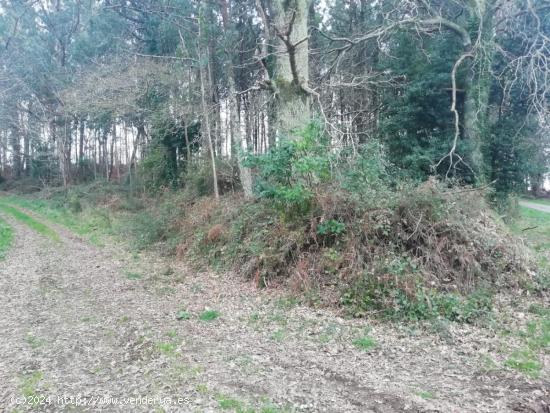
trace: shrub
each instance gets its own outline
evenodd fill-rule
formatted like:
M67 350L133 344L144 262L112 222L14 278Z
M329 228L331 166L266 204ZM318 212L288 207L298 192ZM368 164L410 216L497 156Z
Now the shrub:
M30 162L30 173L31 177L42 182L46 182L54 185L60 182L58 158L45 144L38 144L35 149L36 153Z
M91 182L96 178L94 170L94 160L92 159L83 158L77 162L77 169L75 175L75 181L80 183L84 183Z
M224 226L220 224L215 224L208 232L206 238L207 242L214 243L220 240L224 232Z
M73 194L68 198L67 202L67 206L69 210L73 213L78 213L82 212L82 205L77 195Z
M144 188L153 193L157 192L166 187L174 187L178 184L177 177L169 151L164 146L158 145L153 147L145 157L138 165L138 176Z
M465 296L455 293L441 292L434 288L424 285L421 277L409 275L413 268L405 269L408 264L403 264L398 273L381 275L377 276L371 273L366 273L361 279L356 281L342 296L342 303L350 308L353 315L360 316L370 312L392 319L415 321L442 318L452 321L471 323L488 314L492 311L492 296L487 290L481 289Z
M246 161L246 166L257 168L256 192L260 198L273 200L273 205L284 220L294 220L303 218L311 211L315 188L331 178L330 167L331 153L328 138L322 134L319 124L313 123L300 132L300 137L296 140L285 140L280 144L263 155L249 156Z
M323 222L322 222L317 225L317 234L324 245L328 246L333 244L339 238L344 234L346 230L346 226L344 223L334 219L329 219Z
M127 234L134 245L138 250L142 250L156 244L168 241L174 238L178 238L178 233L177 222L180 212L176 204L174 199L169 197L163 200L157 208L142 211L132 216L131 219L124 219L121 223L121 228L122 232ZM173 249L175 249L175 245L172 245Z
M201 197L210 196L214 193L212 171L212 167L209 161L200 160L200 161L191 163L180 179L181 183L184 188L184 197L189 200L193 200ZM240 185L237 168L231 163L219 160L216 160L216 166L219 192L223 195L238 190Z
M375 205L380 206L385 198L392 195L390 188L392 181L391 172L392 166L386 158L385 152L383 147L377 140L373 140L360 146L356 155L345 152L339 157L339 165L337 169L339 186L350 194L365 207L369 205Z
M515 286L521 280L514 275L524 273L529 260L521 246L512 239L484 200L486 192L447 181L443 184L434 177L419 185L409 180L397 179L391 171L393 167L385 160L383 147L373 141L353 151L346 150L335 151L316 125L310 125L296 141L284 141L264 155L249 157L247 163L257 170L256 190L261 202L237 205L231 213L218 209L207 225L223 224L227 231L227 237L200 250L218 265L228 261L258 285L269 285L278 277L283 277L298 291L323 291L323 286L336 286L343 293L341 302L357 314L373 312L389 317L416 320L442 317L452 321L470 322L491 311L491 294L475 291L500 285ZM279 221L269 211L274 209L279 215Z
M325 236L337 236L343 233L346 227L345 224L340 222L333 219L327 221L319 224L317 228L317 234Z

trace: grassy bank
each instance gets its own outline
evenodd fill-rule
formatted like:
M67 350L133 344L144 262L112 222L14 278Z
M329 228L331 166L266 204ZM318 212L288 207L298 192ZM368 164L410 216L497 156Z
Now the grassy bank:
M403 192L375 207L359 210L345 201L341 194L327 192L317 195L317 209L303 217L288 219L268 200L244 201L240 195L226 195L218 203L210 198L190 198L182 193L167 191L151 196L133 194L123 186L97 183L71 188L67 191L57 190L44 191L31 197L10 196L2 199L3 204L25 208L66 227L98 244L106 237L115 237L136 251L152 249L164 255L174 256L200 268L206 265L215 270L232 270L261 287L282 286L311 305L336 306L353 316L374 315L391 319L417 320L442 318L460 322L473 322L492 311L492 296L499 288L516 288L525 274L526 263L520 246L485 205L475 191L457 192L426 186ZM543 217L521 209L526 222L516 222L514 232L524 232L521 227Z
M5 255L11 244L13 239L13 232L10 226L4 221L0 219L0 261L4 259Z
M542 288L550 289L550 213L548 213L520 206L518 219L511 223L513 233L525 240L527 244L534 252L538 263L536 273L536 285Z
M117 235L111 229L111 220L114 216L113 211L96 203L93 199L85 200L81 192L89 190L94 194L94 187L78 186L69 191L57 190L49 190L33 196L21 196L11 195L0 198L0 205L11 206L30 211L50 221L63 226L78 234L87 238L95 244L101 245L105 236ZM87 205L84 209L81 205L81 201Z
M35 231L57 242L59 241L59 236L52 229L16 208L4 202L4 200L0 198L0 212L10 215L30 228Z

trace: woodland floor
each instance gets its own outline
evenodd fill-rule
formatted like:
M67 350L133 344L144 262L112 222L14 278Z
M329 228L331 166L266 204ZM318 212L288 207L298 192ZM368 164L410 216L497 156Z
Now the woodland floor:
M505 360L525 344L515 332L522 331L533 316L527 309L534 304L548 308L538 297L498 296L493 324L482 327L455 324L427 325L390 324L372 320L344 319L333 311L301 306L280 291L259 290L230 274L192 273L182 264L149 255L134 255L119 245L97 247L51 223L46 223L59 236L43 235L5 214L3 218L15 229L14 245L0 264L0 411L125 411L208 412L212 411L301 412L545 412L550 399L549 356L544 354L542 369L537 379L505 367ZM157 399L148 404L123 405L131 397L172 398L172 405ZM362 348L354 345L354 341L366 336L375 341ZM36 400L34 406L16 404L24 397ZM114 404L106 404L102 397L109 397ZM75 404L94 403L89 407Z

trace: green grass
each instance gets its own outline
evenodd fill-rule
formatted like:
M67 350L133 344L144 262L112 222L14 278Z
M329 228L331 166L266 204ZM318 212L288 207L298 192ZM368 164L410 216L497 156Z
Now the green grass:
M542 356L550 351L550 318L548 313L542 312L537 319L527 323L526 328L518 333L519 337L522 339L523 347L513 352L504 364L508 367L521 372L527 376L535 378L539 377L541 371L543 367Z
M260 413L284 413L292 411L290 408L281 408L273 405L269 405L263 406L260 409Z
M277 342L282 342L284 339L286 334L284 329L279 329L272 334L270 338L274 341Z
M528 310L530 313L550 319L550 307L548 306L544 306L540 304L536 303L534 303L529 306Z
M427 391L420 391L416 393L416 394L423 399L428 400L435 399L436 397L434 393Z
M165 341L161 341L157 342L155 346L157 351L162 354L169 357L175 357L177 352L178 346L183 342L178 336L177 330L172 329L165 332L164 335L169 339ZM177 366L173 366L181 370L181 368Z
M537 253L539 267L537 273L536 277L530 285L525 286L529 289L536 290L546 290L550 289L550 213L535 210L523 207L519 207L519 218L514 221L510 226L513 233L525 239L527 244Z
M260 314L255 312L249 316L249 323L253 324L259 322L261 318Z
M293 409L287 408L282 408L275 405L271 402L267 400L260 401L261 405L257 408L252 407L252 405L240 400L230 396L222 394L218 394L216 397L218 402L219 407L221 410L230 411L237 413L285 413L293 411Z
M191 314L188 311L184 310L180 310L176 315L176 319L181 321L190 319L191 318Z
M27 342L32 349L36 349L40 347L44 344L44 340L38 338L31 333L28 333L26 339Z
M158 351L163 354L167 356L174 356L177 348L177 346L175 343L165 342L161 342L156 345Z
M42 223L36 220L30 216L15 208L7 204L0 202L0 211L9 214L19 221L23 223L35 231L57 242L61 242L60 241L59 235L50 228Z
M142 274L136 272L126 271L125 274L127 279L132 280L138 280L142 278Z
M173 251L180 242L178 231L174 229L175 218L180 212L173 199L168 197L157 203L151 211L145 209L140 199L130 197L123 186L109 185L104 185L82 185L71 187L68 191L54 190L47 193L47 198L11 196L3 198L7 204L27 209L50 221L63 226L99 246L104 246L107 240L113 236L127 243L137 250L142 250L158 243L169 244Z
M522 346L511 353L504 364L506 367L516 370L530 377L536 378L540 376L543 366L543 358L550 350L550 308L545 304L533 303L528 310L535 318L527 323L525 328L516 333L521 338ZM520 206L519 217L511 226L513 232L525 238L528 244L538 253L539 263L536 282L532 285L537 290L549 289L550 269L550 213L539 211ZM526 200L550 206L550 201L534 200Z
M289 310L300 304L299 299L296 297L292 296L288 296L286 297L282 297L276 300L275 304L279 309L288 310Z
M532 245L535 250L539 251L546 250L550 250L550 213L543 212L520 206L519 211L520 217L511 226L514 233L526 238L528 242Z
M220 313L214 310L206 310L200 314L199 319L202 321L212 321L220 317Z
M20 389L23 396L27 398L32 398L38 394L36 394L37 390L36 389L38 385L43 378L43 374L38 371L33 373L25 375L21 378L20 385Z
M510 358L505 361L505 366L511 368L520 372L530 377L535 378L539 377L542 366L537 357L534 353L527 350L521 350L513 353Z
M13 239L13 230L5 222L0 219L0 261L4 259L5 255L11 244Z
M539 204L541 205L550 206L550 200L544 199L535 199L523 198L522 201Z
M236 399L221 395L218 397L218 401L220 409L225 410L229 410L239 412L244 412L246 411L244 407L242 402Z
M56 198L46 200L40 199L23 198L14 196L3 197L5 203L24 208L37 214L52 222L61 225L82 236L86 236L90 241L96 244L101 244L101 237L110 231L111 225L111 219L105 212L100 209L86 210L82 212L72 212L70 208L66 208L62 201Z
M59 207L54 207L53 202L41 199L31 199L12 196L3 198L6 203L30 210L56 223L63 224L67 226L73 226L68 224L76 225L76 220L70 219L70 213Z
M166 332L166 336L172 339L173 339L173 340L178 338L177 332L174 330L168 330L170 331Z
M525 331L521 332L520 334L525 340L529 349L533 351L550 351L550 317L544 315L541 319L532 321L529 322Z
M357 339L353 341L353 345L360 349L364 351L368 351L376 347L376 343L374 339L368 336L364 336L362 337Z

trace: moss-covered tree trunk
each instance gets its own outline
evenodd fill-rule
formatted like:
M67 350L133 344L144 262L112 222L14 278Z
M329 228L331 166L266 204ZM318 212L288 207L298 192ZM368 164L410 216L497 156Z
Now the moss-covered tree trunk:
M302 128L309 122L311 117L310 106L310 94L306 91L309 77L308 40L307 26L308 22L308 12L311 0L273 0L273 6L275 31L279 41L280 53L277 57L274 80L277 96L276 110L277 114L277 123L279 135L290 138L296 136L296 130Z
M464 136L469 142L471 150L470 155L470 165L476 175L476 181L483 182L486 170L483 153L484 142L486 141L488 130L489 97L490 89L490 73L493 56L493 48L491 44L491 39L493 35L493 28L491 0L477 0L471 10L472 19L476 20L476 32L471 34L472 39L477 39L474 45L477 49L475 57L468 70L465 87L466 94L464 106L463 125Z

